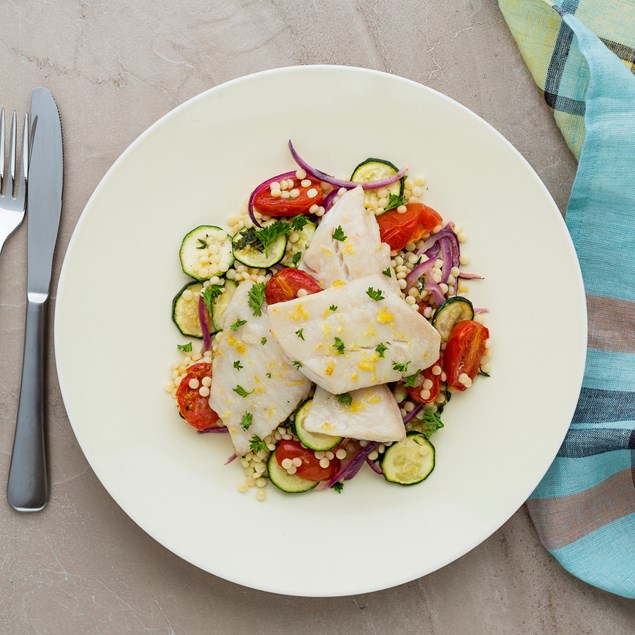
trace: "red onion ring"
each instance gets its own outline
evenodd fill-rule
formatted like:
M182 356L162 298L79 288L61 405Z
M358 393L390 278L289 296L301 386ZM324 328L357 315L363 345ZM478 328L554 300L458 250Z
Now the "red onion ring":
M404 425L406 424L420 412L424 408L424 404L419 404L413 408L410 412L406 414L403 418Z
M379 466L373 461L371 461L367 456L366 461L366 462L376 474L383 475L383 472Z
M224 464L225 465L227 465L234 461L237 457L236 453L235 453L231 455Z
M377 442L372 442L363 448L344 465L341 468L331 479L320 482L316 489L327 489L331 487L341 480L349 480L354 477L361 468L369 454L378 448L380 444Z
M199 296L198 315L199 321L201 328L203 339L203 346L201 352L202 354L206 352L210 349L211 344L211 340L209 331L209 327L207 309L205 302L202 296Z
M288 145L292 156L296 163L309 174L315 178L335 186L351 189L361 185L364 190L378 189L392 184L399 180L406 174L406 170L400 170L390 177L379 180L360 183L338 179L311 166L298 154L290 139Z
M198 434L217 433L228 433L228 428L224 426L218 426L216 427L212 427L200 430L198 430Z
M484 276L478 274L463 272L461 272L458 277L458 278L462 279L471 280L477 279L480 280L484 279Z

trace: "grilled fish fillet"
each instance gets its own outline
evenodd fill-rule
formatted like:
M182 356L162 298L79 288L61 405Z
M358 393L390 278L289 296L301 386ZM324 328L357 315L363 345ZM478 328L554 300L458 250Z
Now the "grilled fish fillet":
M269 434L294 411L298 404L307 397L311 386L310 381L294 367L277 342L270 334L267 307L263 304L260 316L255 316L252 309L248 304L248 294L254 283L244 281L238 287L227 309L223 319L224 329L213 359L212 370L213 378L209 401L210 405L228 428L237 454L244 455L250 450L250 439L255 435L263 439ZM247 322L233 329L231 325L238 324L240 319Z
M268 306L268 313L271 332L289 358L296 361L305 376L329 392L336 394L370 386L393 382L431 365L439 358L440 336L425 318L411 308L394 292L388 279L382 275L372 275L335 286L315 294Z

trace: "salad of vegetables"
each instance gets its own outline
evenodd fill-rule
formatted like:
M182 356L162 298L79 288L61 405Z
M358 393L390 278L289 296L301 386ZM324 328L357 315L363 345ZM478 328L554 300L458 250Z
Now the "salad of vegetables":
M435 448L430 439L443 426L441 415L452 395L470 388L478 375L489 376L489 330L483 323L484 309L475 309L466 295L466 281L482 277L462 270L470 262L460 247L466 238L461 228L422 202L425 179L411 176L386 159L370 158L357 165L348 180L337 179L307 164L289 140L289 149L298 169L273 176L253 189L243 212L228 219L229 230L213 225L196 226L183 237L179 254L182 269L189 279L173 300L172 319L186 341L176 346L181 353L166 389L175 399L180 416L201 434L220 433L230 437L234 451L227 462L239 461L245 473L239 491L255 487L258 500L263 500L268 481L287 494L332 488L338 491L366 465L389 482L408 486L425 480L435 468Z

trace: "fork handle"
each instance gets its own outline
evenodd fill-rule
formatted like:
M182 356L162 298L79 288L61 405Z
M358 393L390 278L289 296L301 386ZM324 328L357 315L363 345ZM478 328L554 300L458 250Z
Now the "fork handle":
M8 481L7 498L12 507L18 511L41 511L48 503L48 485L45 430L46 392L46 353L48 302L48 295L36 297L29 297L27 301L23 367L17 419L14 442Z

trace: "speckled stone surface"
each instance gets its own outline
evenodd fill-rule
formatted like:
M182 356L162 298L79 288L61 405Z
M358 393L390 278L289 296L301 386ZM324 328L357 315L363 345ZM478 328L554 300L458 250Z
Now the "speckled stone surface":
M214 85L258 70L297 64L326 63L364 66L401 75L442 91L475 111L507 137L536 169L560 207L564 211L576 167L522 61L494 0L361 1L313 0L138 2L131 0L3 0L0 6L0 106L22 110L28 107L31 88L42 84L51 89L59 104L64 124L66 172L63 217L54 274L58 274L69 239L88 197L111 164L135 137L172 107ZM397 588L367 595L332 599L313 599L278 596L240 587L196 569L159 545L132 522L103 489L84 458L67 419L50 353L49 419L51 502L43 514L16 514L5 501L5 487L17 407L22 351L26 273L26 223L6 245L0 259L0 477L3 490L0 511L0 634L165 633L438 633L519 633L632 634L635 604L585 585L565 572L542 548L523 506L499 531L461 559L428 576ZM290 576L310 574L310 562L264 551L266 566L288 566ZM422 529L411 534L421 548L434 548L435 539ZM353 566L358 554L341 554L333 568Z

